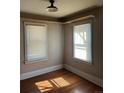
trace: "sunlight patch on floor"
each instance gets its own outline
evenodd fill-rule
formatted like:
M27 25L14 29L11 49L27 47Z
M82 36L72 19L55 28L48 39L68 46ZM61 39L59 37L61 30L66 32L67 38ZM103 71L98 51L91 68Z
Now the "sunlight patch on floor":
M41 92L42 93L47 91L52 90L53 87L52 84L47 80L43 81L37 82L35 84L37 87Z
M59 88L68 86L71 84L62 77L57 77L59 78L56 78L49 80L40 81L35 83L35 84L40 92L43 93L51 90L55 87Z
M64 78L60 77L58 78L52 79L51 82L53 83L58 87L64 87L70 85L69 82L67 82Z

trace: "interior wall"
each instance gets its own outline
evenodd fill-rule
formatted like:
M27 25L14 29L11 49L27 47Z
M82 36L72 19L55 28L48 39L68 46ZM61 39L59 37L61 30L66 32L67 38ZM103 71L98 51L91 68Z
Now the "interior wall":
M43 61L34 63L26 64L24 62L24 33L23 22L26 21L30 22L31 20L31 22L34 21L33 19L21 18L20 23L21 21L20 26L20 54L21 52L20 57L20 63L21 61L20 69L20 73L22 74L28 72L37 70L48 67L59 65L63 63L63 48L64 50L63 43L63 35L62 24L56 22L52 23L54 22L46 22L48 21L44 22L46 21L43 22L39 20L35 20L35 22L40 22L44 24L47 24L48 28L47 27L48 31L48 59L47 61Z
M102 79L103 77L103 13L102 8L96 8L94 9L93 9L76 16L75 15L69 18L68 19L68 20L72 20L80 17L90 15L90 14L95 15L95 19L93 22L93 41L92 39L93 45L92 49L93 53L93 64L91 65L86 63L79 60L74 59L72 56L73 51L72 47L72 27L71 29L72 23L62 25L61 23L57 22L39 21L41 20L35 19L21 18L20 29L20 50L20 61L21 63L20 68L20 72L21 74L32 71L38 70L44 68L53 66L61 64L63 64L63 63L71 66L84 72L100 78ZM23 22L26 21L32 21L44 23L48 25L48 49L49 53L48 57L49 57L47 61L45 61L34 63L28 64L24 64L24 37ZM75 22L77 23L81 23L83 20L79 21ZM74 22L73 24L75 24ZM64 60L63 58L64 56Z
M92 60L93 64L91 65L92 64L87 64L87 63L80 60L74 59L72 53L73 55L73 48L72 41L73 43L72 37L73 39L72 34L72 24L80 23L84 21L83 20L72 23L66 24L64 26L64 64L70 65L71 66L84 72L97 77L102 79L103 77L103 12L102 8L98 8L93 10L82 14L84 16L86 16L90 14L93 15L95 15L95 19L93 21L92 38L92 44L93 42L92 49L93 53L92 54L93 58Z

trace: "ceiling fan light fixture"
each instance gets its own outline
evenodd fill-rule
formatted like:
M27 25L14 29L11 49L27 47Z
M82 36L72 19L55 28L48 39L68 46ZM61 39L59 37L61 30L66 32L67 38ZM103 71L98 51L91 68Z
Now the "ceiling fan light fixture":
M46 10L50 12L56 12L58 10L57 7L47 7L47 9Z
M55 0L50 0L48 1L52 4L45 9L49 12L54 12L58 11L58 8L53 5L54 1Z

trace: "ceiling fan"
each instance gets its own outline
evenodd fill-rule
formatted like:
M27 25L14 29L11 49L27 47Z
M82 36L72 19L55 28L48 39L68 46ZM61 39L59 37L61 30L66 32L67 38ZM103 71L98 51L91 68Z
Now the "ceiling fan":
M48 1L52 4L45 9L49 12L54 12L58 11L58 9L55 5L54 7L54 3L55 1L54 0L50 0Z

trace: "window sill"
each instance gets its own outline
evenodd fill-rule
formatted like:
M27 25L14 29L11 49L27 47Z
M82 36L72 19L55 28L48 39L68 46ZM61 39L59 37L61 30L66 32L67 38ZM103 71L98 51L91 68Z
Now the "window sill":
M43 59L34 60L26 61L25 59L24 63L26 64L35 63L39 62L46 61L49 59L47 58Z
M88 62L82 59L76 58L74 57L72 58L78 62L84 63L89 65L93 65L93 62Z

